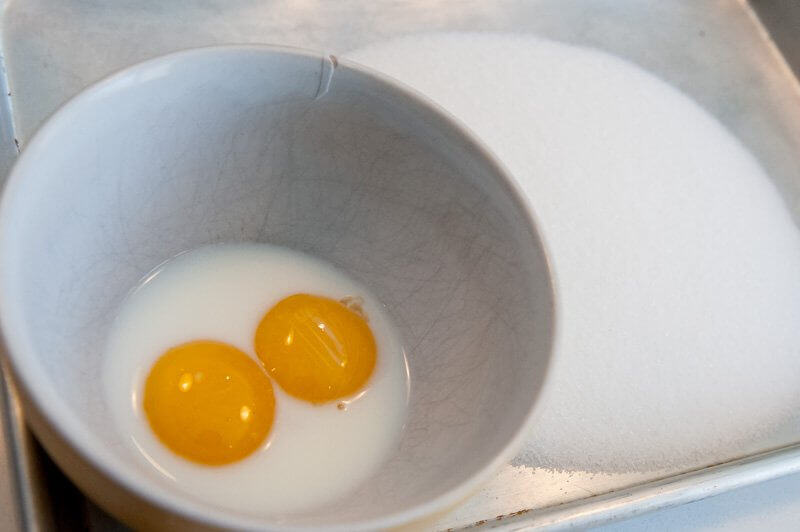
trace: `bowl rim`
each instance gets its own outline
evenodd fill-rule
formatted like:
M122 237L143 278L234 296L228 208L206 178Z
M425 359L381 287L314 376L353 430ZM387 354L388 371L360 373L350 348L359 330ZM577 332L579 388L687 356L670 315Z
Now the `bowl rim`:
M25 356L36 351L17 331L25 321L15 305L9 304L7 295L10 282L2 257L7 256L9 237L14 229L9 217L26 170L36 159L59 124L85 109L100 92L110 90L130 76L155 68L164 63L200 56L209 56L247 52L286 55L317 61L333 60L334 68L353 71L404 97L408 103L436 116L487 163L499 185L504 187L520 211L530 234L541 250L549 286L550 308L552 322L548 356L538 397L529 405L524 420L502 450L473 472L467 479L422 504L375 518L322 527L326 530L371 530L403 526L450 509L472 494L515 454L536 418L552 387L553 368L560 336L561 318L556 289L557 285L550 249L540 230L541 225L527 197L509 171L481 139L456 117L431 99L390 76L345 58L295 47L266 44L225 44L184 49L153 57L117 70L84 89L61 105L39 126L16 160L4 184L0 201L0 332L5 353L18 385L53 431L84 461L112 482L156 508L206 526L247 529L274 527L284 530L321 529L315 525L291 525L256 516L204 505L198 499L147 480L109 451L96 437L81 430L81 421L52 388L35 386L41 365L35 355Z

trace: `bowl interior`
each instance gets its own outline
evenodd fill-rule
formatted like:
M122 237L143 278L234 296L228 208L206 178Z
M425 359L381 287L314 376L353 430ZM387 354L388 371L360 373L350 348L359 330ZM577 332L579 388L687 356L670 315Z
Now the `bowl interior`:
M311 525L362 521L408 511L466 483L501 454L525 422L543 384L553 341L553 303L548 269L541 245L524 208L489 156L446 117L404 90L354 65L313 54L252 47L189 51L145 63L97 84L57 113L24 151L5 193L0 231L0 281L4 334L22 384L54 425L77 449L129 487L183 512L185 500L131 455L109 417L100 380L105 337L118 305L147 271L182 251L217 242L260 241L289 247L326 259L369 288L386 307L406 345L411 375L411 394L407 424L395 455L355 496L318 511L279 517L284 524ZM225 512L208 504L208 512Z

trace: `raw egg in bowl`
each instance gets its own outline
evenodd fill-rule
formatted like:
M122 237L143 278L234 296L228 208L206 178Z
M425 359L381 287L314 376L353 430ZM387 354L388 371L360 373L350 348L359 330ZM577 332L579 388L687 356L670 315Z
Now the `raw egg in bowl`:
M0 324L27 418L49 453L74 481L109 512L136 528L375 529L409 524L458 504L512 455L539 404L551 362L556 316L550 269L532 215L513 182L491 153L453 118L405 86L363 67L324 54L264 46L230 46L183 51L139 64L95 84L56 112L26 146L11 174L0 207Z

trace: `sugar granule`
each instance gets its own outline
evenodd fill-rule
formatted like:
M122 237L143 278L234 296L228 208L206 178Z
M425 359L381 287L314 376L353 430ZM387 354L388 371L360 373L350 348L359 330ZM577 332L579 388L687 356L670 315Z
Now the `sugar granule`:
M553 259L562 327L553 389L516 463L550 468L616 472L694 466L734 457L763 447L778 437L800 437L800 334L800 234L772 183L751 155L717 121L687 97L634 65L597 51L520 36L478 34L413 36L353 52L348 57L387 73L423 92L461 119L487 143L512 172L528 196Z

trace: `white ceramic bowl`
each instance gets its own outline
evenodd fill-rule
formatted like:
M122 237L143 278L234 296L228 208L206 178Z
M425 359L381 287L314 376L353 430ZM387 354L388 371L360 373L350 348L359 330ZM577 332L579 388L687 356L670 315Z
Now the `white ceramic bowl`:
M500 164L456 121L412 91L363 67L322 54L270 47L236 46L189 50L145 62L103 80L69 102L44 125L22 153L8 181L0 208L0 325L30 424L53 458L82 489L113 514L136 527L316 528L371 529L402 525L453 505L472 491L515 451L540 399L551 361L555 316L551 278L543 246L523 199ZM393 458L355 494L330 507L304 513L266 516L237 514L191 498L143 471L109 417L100 382L103 346L110 323L127 291L157 264L189 248L226 241L262 241L298 249L331 262L368 287L387 307L409 351L411 394L407 424Z

